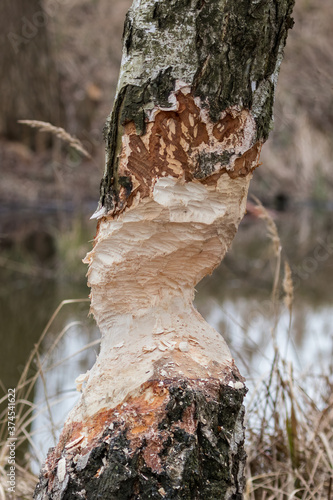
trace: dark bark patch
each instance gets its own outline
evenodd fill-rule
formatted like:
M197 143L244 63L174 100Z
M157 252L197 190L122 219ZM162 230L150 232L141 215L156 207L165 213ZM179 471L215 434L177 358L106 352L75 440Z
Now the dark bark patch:
M78 448L75 453L68 451L62 454L66 459L66 477L60 484L54 467L52 482L49 474L42 473L35 494L35 499L48 499L97 498L113 500L181 499L192 500L202 499L208 500L241 498L244 486L242 476L245 458L242 428L244 412L242 404L246 389L239 390L220 384L218 380L200 380L164 380L164 389L155 381L145 384L142 395L129 401L127 406L117 408L117 415L109 413L109 418L102 417L104 428L94 442L86 461L83 466L79 456L86 455L86 450ZM150 405L150 425L142 425L142 416ZM144 398L153 397L153 405ZM153 461L158 462L159 467L152 466ZM136 407L135 416L132 411Z
M293 23L291 16L294 0L270 0L257 2L239 1L211 1L207 0L201 7L196 19L198 69L193 83L194 89L194 94L199 96L209 104L209 112L213 121L218 121L221 111L236 105L251 109L254 99L256 90L261 82L270 82L275 71L279 56L286 42L287 34ZM273 99L275 88L272 84L267 91L268 95L257 116L257 140L266 139L269 133L271 124ZM205 63L208 67L202 73L202 67ZM254 81L256 87L254 91L252 87ZM210 56L207 64L207 55Z
M199 153L197 159L197 165L193 176L197 179L205 179L211 176L215 173L217 169L217 165L224 166L229 165L230 159L233 155L233 154L225 150L222 154L202 152ZM218 173L216 173L216 180L220 175L223 170L220 166Z

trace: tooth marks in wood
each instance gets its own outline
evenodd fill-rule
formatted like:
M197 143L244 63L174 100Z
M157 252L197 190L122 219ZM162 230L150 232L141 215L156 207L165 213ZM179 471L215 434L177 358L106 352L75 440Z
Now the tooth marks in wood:
M195 179L207 184L214 182L225 172L232 178L247 175L258 165L261 143L257 143L253 146L252 138L255 137L255 127L251 127L251 118L248 110L230 109L223 113L223 117L215 124L211 122L206 110L199 107L200 102L189 93L179 91L175 94L177 102L177 109L168 110L164 109L156 110L153 121L148 122L143 135L138 135L134 122L130 121L125 124L119 168L119 176L131 179L132 191L120 188L118 212L131 205L135 196L139 194L141 198L150 196L156 180L161 177L170 176L184 179L187 183Z
M259 166L259 159L261 151L262 143L257 142L253 147L246 152L239 158L235 160L234 170L228 174L233 178L242 176L242 177L247 175Z

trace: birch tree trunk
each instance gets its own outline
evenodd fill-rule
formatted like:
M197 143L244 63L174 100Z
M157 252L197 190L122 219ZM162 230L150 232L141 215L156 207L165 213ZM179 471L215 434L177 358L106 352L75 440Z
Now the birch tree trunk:
M77 380L83 396L69 416L57 447L49 451L34 498L177 499L241 499L244 486L244 382L222 337L204 321L192 305L195 285L218 265L229 247L244 213L249 182L259 162L260 150L270 131L275 88L288 30L292 25L291 15L293 0L135 0L125 22L123 58L115 104L105 126L106 160L99 207L95 214L98 224L94 247L86 259L91 290L91 308L102 333L101 352L92 370Z

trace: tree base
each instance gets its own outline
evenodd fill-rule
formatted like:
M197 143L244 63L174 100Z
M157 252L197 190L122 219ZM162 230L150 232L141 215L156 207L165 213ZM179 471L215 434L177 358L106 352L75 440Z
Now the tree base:
M112 409L101 411L86 422L65 427L57 447L50 450L34 495L35 500L50 499L96 498L113 500L166 499L241 500L244 486L243 472L245 463L243 418L244 414L243 399L247 391L235 366L223 384L216 379L151 380L144 384L138 394L128 398L126 402Z

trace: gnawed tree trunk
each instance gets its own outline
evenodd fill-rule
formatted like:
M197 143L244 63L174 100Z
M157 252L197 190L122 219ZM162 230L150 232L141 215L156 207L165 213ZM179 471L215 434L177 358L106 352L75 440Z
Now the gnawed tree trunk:
M49 454L34 498L179 499L236 499L242 497L244 460L243 398L247 390L223 338L205 322L192 305L195 284L218 265L230 245L245 210L248 186L254 169L258 166L261 147L270 131L274 93L294 0L241 1L213 0L135 0L126 20L124 35L124 52L115 105L106 125L106 168L101 187L100 205L95 215L99 219L94 248L87 257L92 310L102 333L101 352L92 370L77 380L83 387L81 400L68 417L58 445Z

